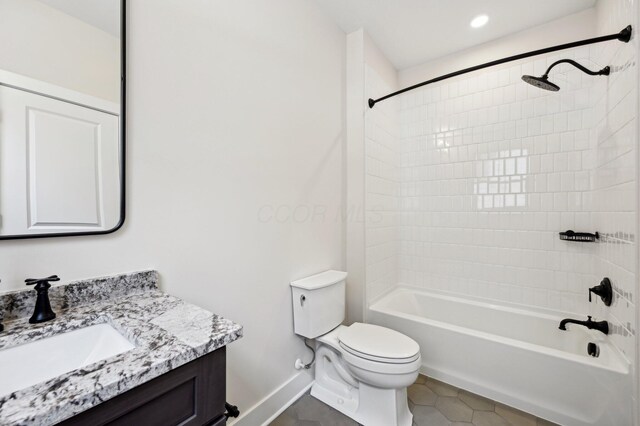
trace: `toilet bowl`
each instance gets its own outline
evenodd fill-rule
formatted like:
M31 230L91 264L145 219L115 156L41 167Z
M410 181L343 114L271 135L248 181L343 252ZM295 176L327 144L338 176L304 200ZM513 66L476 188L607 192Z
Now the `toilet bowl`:
M383 389L392 389L409 386L416 380L421 361L419 345L412 339L400 333L387 328L369 324L355 323L349 327L339 326L336 330L338 340L343 358L356 378Z
M395 331L370 324L355 323L349 327L340 326L316 340L317 352L315 370L315 380L310 394L365 426L411 426L412 416L408 407L406 388L416 381L421 363L419 347L415 341ZM395 336L397 341L402 341L408 350L392 358L389 351L379 350L385 346L385 337ZM366 338L356 350L351 346L349 338L359 338L358 332L371 338L371 344L376 336L380 339L371 346L365 346ZM390 344L389 349L394 349Z
M312 386L311 395L337 410L366 426L412 426L412 415L408 408L407 389L417 378L421 362L419 345L409 337L390 329L371 324L355 323L350 326L340 325L344 318L344 296L346 273L337 271L329 271L291 283L293 298L295 333L316 340L315 382Z

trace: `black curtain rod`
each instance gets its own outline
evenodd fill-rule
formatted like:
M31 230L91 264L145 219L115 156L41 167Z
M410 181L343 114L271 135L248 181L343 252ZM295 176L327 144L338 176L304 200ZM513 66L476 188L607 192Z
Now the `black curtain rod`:
M630 41L632 33L632 27L629 25L618 33L579 41L554 46L515 55L467 68L437 77L397 91L377 99L368 99L368 107L372 108L376 103L423 86L471 72L505 63L539 55L576 47L613 40L618 40L625 43Z

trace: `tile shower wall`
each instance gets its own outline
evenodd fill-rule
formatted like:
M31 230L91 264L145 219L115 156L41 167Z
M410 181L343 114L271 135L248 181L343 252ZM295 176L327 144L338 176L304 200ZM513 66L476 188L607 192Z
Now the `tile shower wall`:
M637 216L637 115L637 44L635 40L628 44L610 43L594 46L591 51L596 62L612 66L610 78L597 80L592 91L593 119L591 134L591 146L596 155L593 163L591 200L593 225L602 235L601 242L596 245L593 259L596 278L609 277L615 290L614 302L609 310L601 302L593 312L616 326L611 329L611 339L631 361L635 359L636 308L637 298L636 230ZM635 3L606 0L598 5L598 23L600 33L612 33L631 23L629 19L636 16Z
M523 74L541 75L559 56L549 56L495 69L487 70L408 94L402 98L401 122L400 254L399 273L401 283L543 308L580 313L586 312L586 288L594 282L591 258L594 248L586 244L559 242L557 232L569 229L586 231L591 230L590 171L593 167L594 154L589 145L592 112L589 95L593 79L569 67L556 68L552 79L563 88L557 93L536 89L520 80ZM563 56L589 63L589 48L563 52Z
M396 100L391 100L365 112L365 199L366 221L366 290L367 300L371 301L393 288L398 282L397 270L398 254L398 202L400 151L398 132L398 109ZM371 66L365 64L365 92L373 97L383 96L392 90Z
M574 49L474 73L414 91L377 105L365 114L366 129L367 299L371 302L398 284L420 287L561 312L578 317L589 315L610 321L612 342L633 362L635 358L637 185L637 100L636 41L626 44L613 42ZM612 72L608 78L588 76L565 64L554 68L551 79L562 88L556 94L531 87L520 80L523 74L542 75L550 64L562 58L574 59L595 70L611 64ZM612 33L635 21L635 1L599 0L597 12L599 34ZM589 304L587 290L606 276L612 280L616 292L613 307L605 308L599 299ZM601 234L598 244L560 242L557 232L570 229ZM392 92L374 70L366 66L366 93L374 98Z

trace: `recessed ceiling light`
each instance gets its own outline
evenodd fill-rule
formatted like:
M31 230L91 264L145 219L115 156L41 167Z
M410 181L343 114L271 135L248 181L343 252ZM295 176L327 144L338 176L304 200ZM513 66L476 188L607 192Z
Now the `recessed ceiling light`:
M474 28L478 28L482 27L487 24L488 20L489 22L489 18L486 14L482 14L473 18L471 22L470 21L470 26Z

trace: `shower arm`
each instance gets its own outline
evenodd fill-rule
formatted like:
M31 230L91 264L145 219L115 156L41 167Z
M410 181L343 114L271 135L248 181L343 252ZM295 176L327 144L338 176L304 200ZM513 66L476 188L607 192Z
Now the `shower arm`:
M544 74L542 78L546 78L551 70L551 69L560 64L565 63L572 65L588 75L596 76L597 75L609 75L611 67L607 66L602 69L598 71L592 71L575 61L570 59L563 59L557 61L550 65Z
M626 43L630 41L632 33L632 28L630 24L618 33L563 44L519 54L485 63L460 70L437 77L408 87L389 94L374 100L370 98L368 101L369 108L373 108L376 103L415 89L430 84L475 71L509 62L566 49L613 40L617 40ZM590 71L583 67L578 67L586 72Z

